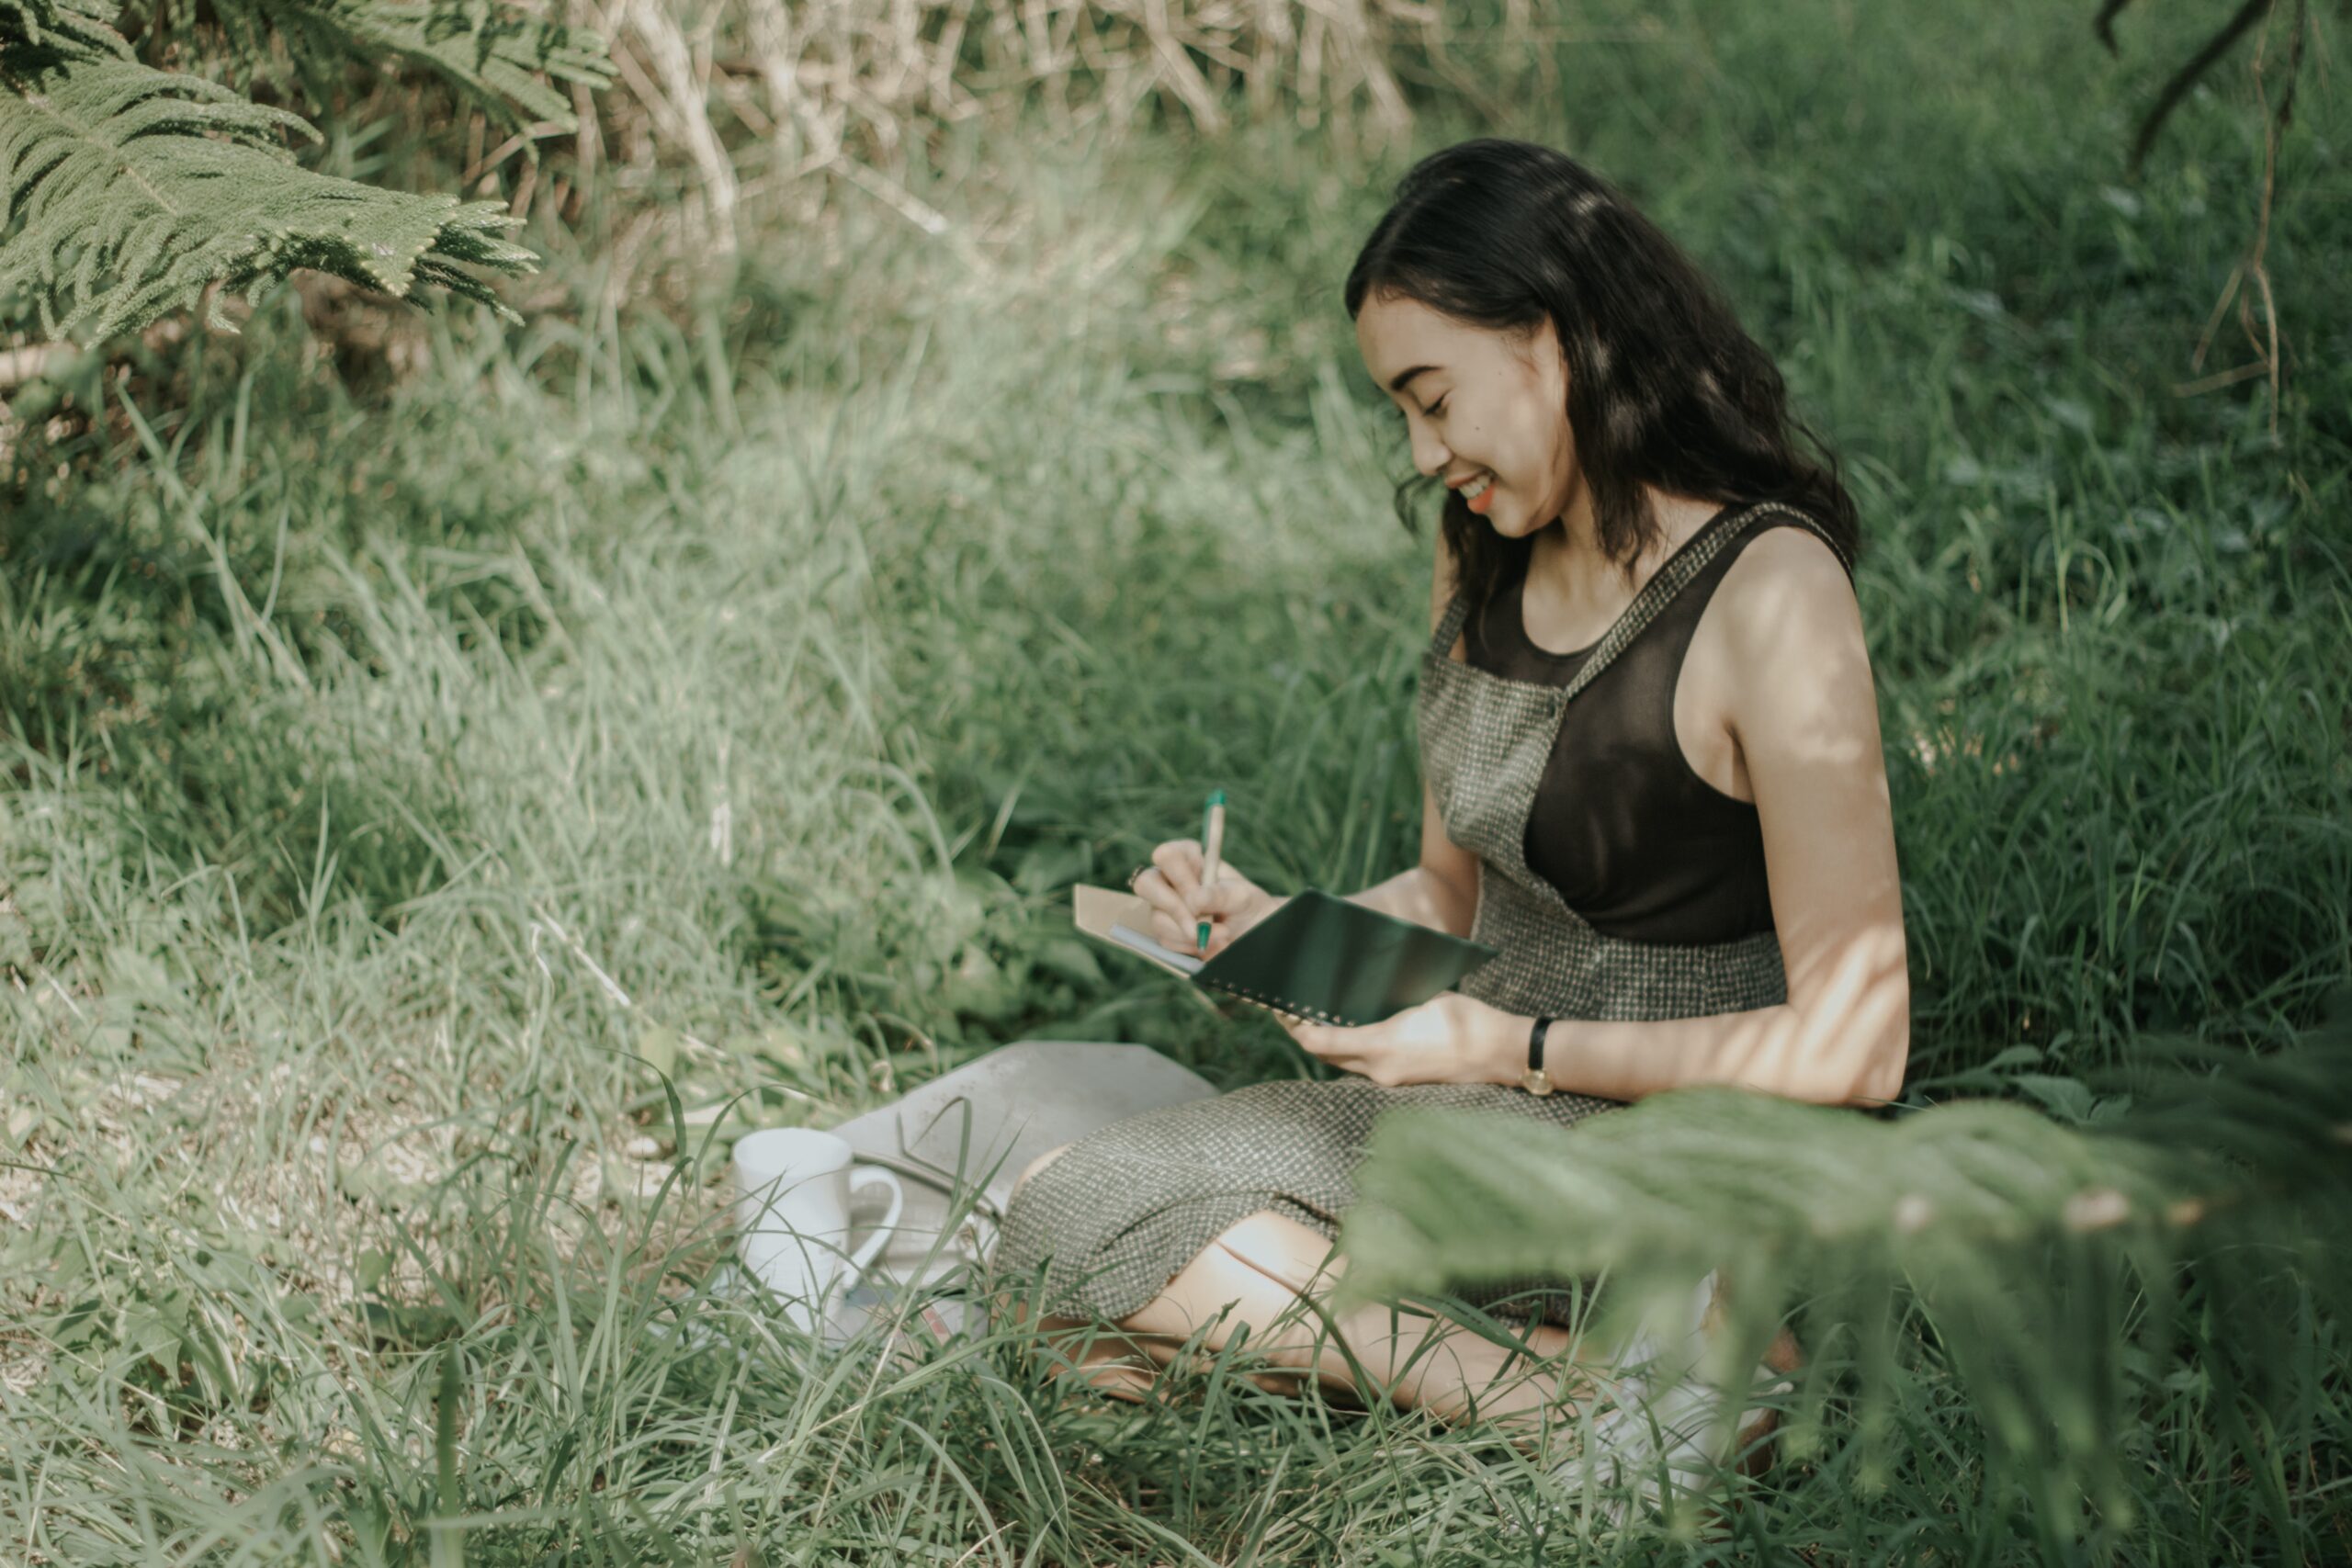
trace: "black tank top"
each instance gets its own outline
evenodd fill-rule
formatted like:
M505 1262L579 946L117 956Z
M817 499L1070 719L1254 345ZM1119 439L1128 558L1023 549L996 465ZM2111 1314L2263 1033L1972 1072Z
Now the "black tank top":
M1568 907L1603 934L1625 940L1674 944L1720 943L1772 929L1759 819L1755 805L1727 796L1691 771L1675 732L1672 709L1677 679L1702 611L1739 553L1758 534L1776 525L1802 525L1782 512L1766 512L1748 521L1568 706L1530 814L1523 847L1528 867L1553 886ZM1556 654L1536 647L1525 634L1521 611L1524 560L1500 580L1483 614L1472 614L1464 631L1468 663L1510 680L1565 685L1589 656L1591 648Z

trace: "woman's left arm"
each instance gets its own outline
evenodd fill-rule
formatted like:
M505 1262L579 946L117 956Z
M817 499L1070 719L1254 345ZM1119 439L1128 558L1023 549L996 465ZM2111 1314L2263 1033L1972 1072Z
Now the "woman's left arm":
M1633 1022L1555 1021L1547 1034L1545 1069L1555 1088L1623 1100L1699 1083L1734 1084L1826 1104L1889 1101L1900 1092L1909 1047L1909 997L1901 895L1875 697L1858 606L1843 570L1817 538L1790 527L1751 540L1716 596L1728 622L1731 721L1759 812L1770 900L1787 977L1786 1002L1769 1008L1690 1019ZM1520 1082L1532 1020L1451 993L1381 1024L1353 1031L1297 1024L1291 1031L1309 1051L1382 1081Z

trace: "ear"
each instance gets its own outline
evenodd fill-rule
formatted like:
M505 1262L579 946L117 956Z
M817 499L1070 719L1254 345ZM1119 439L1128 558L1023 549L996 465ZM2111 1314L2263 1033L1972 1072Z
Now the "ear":
M1525 330L1521 342L1531 352L1531 357L1540 364L1543 354L1547 350L1557 355L1565 364L1564 339L1552 317L1547 312Z

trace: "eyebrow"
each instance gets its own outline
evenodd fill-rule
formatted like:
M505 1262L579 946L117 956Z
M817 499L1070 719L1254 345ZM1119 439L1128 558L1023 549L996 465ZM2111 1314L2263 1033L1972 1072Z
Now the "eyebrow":
M1425 372L1438 370L1440 367L1429 365L1419 365L1404 370L1390 379L1387 385L1390 391L1401 391L1416 378Z

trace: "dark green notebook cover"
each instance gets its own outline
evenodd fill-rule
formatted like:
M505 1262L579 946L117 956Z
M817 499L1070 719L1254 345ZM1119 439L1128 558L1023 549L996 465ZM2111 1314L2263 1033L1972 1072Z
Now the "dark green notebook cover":
M1315 889L1307 889L1250 930L1193 973L1195 983L1320 1022L1357 1026L1379 1021L1442 993L1500 950L1398 919Z

